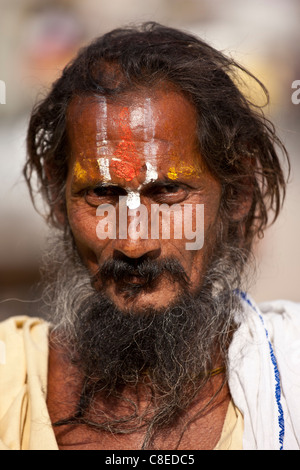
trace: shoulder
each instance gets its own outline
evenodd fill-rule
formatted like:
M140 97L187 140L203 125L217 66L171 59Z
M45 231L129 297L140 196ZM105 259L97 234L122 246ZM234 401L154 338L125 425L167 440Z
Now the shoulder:
M4 362L6 354L10 348L17 349L20 344L31 342L34 344L44 340L48 334L49 324L44 320L36 317L20 316L12 317L0 322L0 364Z
M298 303L286 300L274 300L276 301L263 302L258 305L260 311L264 322L265 322L272 339L275 341L280 339L283 340L287 340L293 338L300 340L300 303Z
M244 310L241 322L235 334L229 351L230 367L229 383L234 402L241 411L244 417L245 428L244 439L245 449L274 449L281 448L284 434L284 444L286 449L299 448L296 436L300 436L300 413L299 409L300 379L300 303L283 300L278 300L256 304L248 295L241 293Z
M300 359L300 303L298 303L286 300L275 300L277 301L265 302L258 305L269 334L269 338L277 355L285 358L285 362L297 367L297 375L299 375Z
M240 294L243 304L243 311L237 331L231 348L233 352L248 356L265 353L266 355L270 351L280 358L280 362L284 359L285 363L292 356L300 371L300 303L294 302L287 300L275 300L256 304L254 300L247 294L241 292Z
M0 322L0 337L9 334L17 333L19 334L23 332L27 329L36 327L38 325L44 325L49 324L41 318L36 317L32 317L24 315L25 316L13 316L6 319Z
M24 316L19 316L15 317L11 317L0 323L0 393L1 397L10 390L20 388L26 381L31 370L35 372L41 363L44 365L47 361L48 355L48 336L49 326L47 322L39 318Z
M8 448L19 448L28 430L30 414L37 405L41 403L41 397L45 396L46 392L48 361L48 337L49 325L43 319L24 316L11 317L4 321L0 322L0 446L4 441Z
M47 354L48 348L48 338L49 324L44 320L36 317L20 316L12 317L0 322L0 367L0 375L7 374L11 369L14 370L21 368L24 370L26 362L28 364L28 357L41 354L43 355Z
M294 319L295 321L300 320L300 303L287 300L275 300L263 302L258 304L259 308L264 315L272 315L277 318L281 317L281 318L289 320Z
M258 304L246 293L238 291L243 303L243 313L240 325L243 324L250 330L261 330L262 325L266 331L269 340L280 338L288 338L288 336L297 337L300 339L300 303L287 300L275 300L263 302Z

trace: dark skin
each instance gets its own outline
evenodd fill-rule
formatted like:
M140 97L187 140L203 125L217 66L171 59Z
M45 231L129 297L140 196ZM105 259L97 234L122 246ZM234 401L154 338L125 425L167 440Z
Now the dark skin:
M70 104L67 119L68 136L71 148L66 193L68 219L79 254L92 275L104 261L116 256L125 256L132 259L147 257L154 259L167 256L177 257L189 276L191 293L200 286L214 247L219 227L219 214L221 199L221 185L206 168L196 145L196 116L194 108L185 97L169 86L162 89L141 91L128 96L122 102L110 103L103 99L96 101L86 97L74 99ZM182 204L205 204L204 245L201 250L185 250L186 239L130 239L113 239L99 240L96 234L97 221L96 209L99 204L113 204L118 211L118 195L126 195L133 190L149 211L152 203ZM179 449L213 449L220 437L230 398L228 387L223 373L210 378L196 399L185 413L181 422L192 422L186 429L181 440L182 425L178 424L158 435L154 446L159 449L175 449L179 441ZM51 340L50 348L48 392L48 408L52 422L68 417L75 411L81 380L79 372L70 362L66 353ZM116 435L92 430L82 426L54 427L59 449L140 449L144 438L144 430L130 434ZM178 291L176 284L163 276L153 291L138 294L135 299L129 301L121 294L113 282L105 287L107 294L123 312L130 308L139 312L145 306L163 308L174 300ZM125 396L138 398L141 413L145 406L145 387L141 383L137 390L127 387L124 391ZM109 181L99 169L99 159L104 146L110 169ZM146 167L156 168L156 177L149 183L146 173ZM234 217L238 218L243 216L247 208L244 203ZM121 173L128 162L130 154L135 165L129 166L127 173ZM119 416L126 412L124 405L119 404ZM221 365L216 355L215 367ZM132 282L142 282L137 278L133 278ZM205 412L199 413L206 405ZM103 191L103 182L107 187Z

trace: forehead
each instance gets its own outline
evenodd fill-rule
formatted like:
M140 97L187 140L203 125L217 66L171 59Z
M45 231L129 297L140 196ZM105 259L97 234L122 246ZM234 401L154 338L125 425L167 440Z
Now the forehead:
M83 96L74 98L69 106L67 114L67 131L72 144L80 145L84 147L92 145L97 141L111 141L130 138L136 141L143 141L153 139L169 142L196 143L196 112L194 107L183 95L175 90L145 90L119 97L115 102L101 96L97 97Z

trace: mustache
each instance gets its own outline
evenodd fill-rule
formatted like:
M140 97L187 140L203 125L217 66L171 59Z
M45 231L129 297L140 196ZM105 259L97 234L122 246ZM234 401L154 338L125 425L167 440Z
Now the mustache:
M160 260L144 259L133 259L129 258L119 259L111 259L106 261L98 270L92 278L92 284L100 281L104 287L110 282L114 281L122 292L132 293L136 293L142 289L149 289L154 287L161 275L167 276L173 283L177 283L183 288L187 288L190 284L189 278L181 263L175 258L168 257ZM133 283L132 280L133 277L140 280L140 283Z

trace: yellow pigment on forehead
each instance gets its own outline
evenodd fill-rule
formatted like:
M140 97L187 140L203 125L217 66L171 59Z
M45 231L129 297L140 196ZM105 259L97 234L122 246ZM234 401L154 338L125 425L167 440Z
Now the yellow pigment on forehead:
M101 175L101 172L99 168L99 162L94 158L84 158L81 162L77 161L74 165L73 169L73 173L75 180L80 182L90 180L99 180Z
M74 175L77 180L82 180L86 178L87 176L87 171L83 168L79 162L76 162L73 169Z
M197 176L198 172L196 168L192 165L187 165L183 162L178 165L179 166L174 166L170 167L168 172L167 174L168 178L174 180L180 177L180 176L187 177Z
M178 178L178 174L175 169L175 167L170 167L168 172L167 174L168 178L174 180Z

